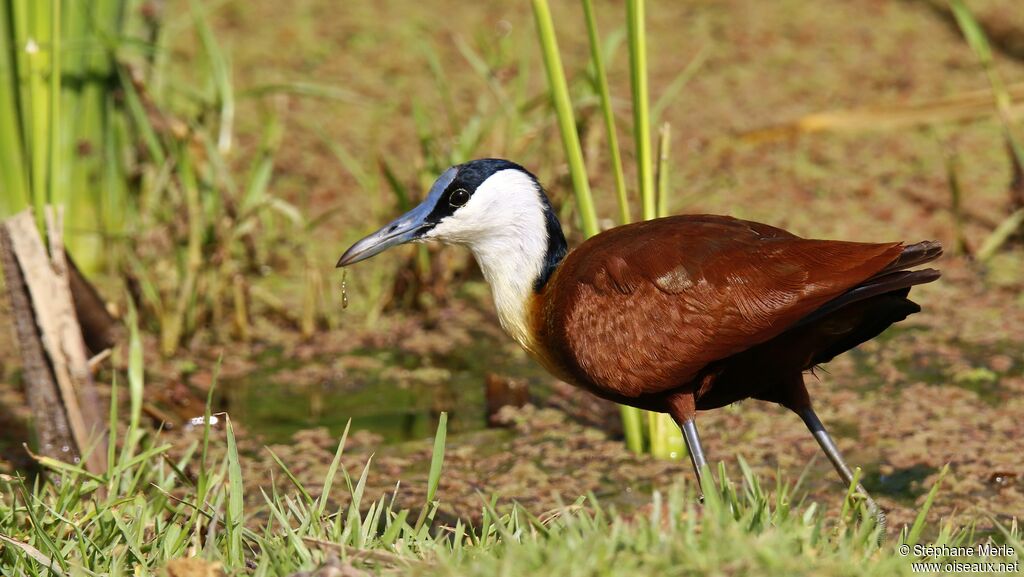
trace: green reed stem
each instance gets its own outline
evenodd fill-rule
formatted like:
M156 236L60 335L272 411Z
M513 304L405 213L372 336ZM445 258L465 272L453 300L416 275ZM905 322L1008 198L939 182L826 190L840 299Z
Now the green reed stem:
M686 449L681 430L670 415L664 413L646 412L651 455L660 459L677 460L687 455Z
M656 217L656 204L651 146L650 122L647 73L647 61L644 6L644 0L627 0L627 26L631 68L631 79L634 119L634 132L638 180L642 206L642 217L646 220Z
M51 0L50 37L49 113L49 144L47 152L48 169L47 188L47 203L52 203L61 196L58 191L59 182L57 176L61 168L59 154L59 148L61 141L61 26L60 18L61 10L61 0Z
M621 224L627 224L631 221L630 208L627 193L617 133L604 60L601 49L595 14L593 8L592 0L582 0L586 19L592 62L594 67L607 137L607 143L615 181Z
M557 45L557 41L547 0L533 0L533 9L553 103L558 121L560 131L570 170L581 226L585 236L589 237L599 233L596 213L593 202L576 125L564 72Z
M49 45L49 5L45 3L27 5L19 1L21 14L16 17L23 26L21 32L15 41L24 39L24 48L28 87L28 96L25 110L28 115L29 132L26 139L29 147L28 157L30 169L31 198L39 231L45 231L43 208L46 202L47 188L46 171L48 167L49 133L47 121L49 109L48 86L43 80L49 72L46 67L48 62L44 47Z
M642 219L648 220L667 214L668 142L668 129L663 129L661 141L658 169L658 189L655 188L654 163L651 150L650 117L647 72L647 59L644 0L627 0L627 24L631 71L632 101L634 116L634 131L638 180L642 207ZM651 413L646 416L650 452L658 458L679 458L684 454L680 432L669 415L661 413ZM639 410L634 409L637 421L641 419ZM624 420L634 418L632 414L627 415L624 411Z
M28 188L23 124L24 117L20 114L21 86L18 75L18 52L17 29L13 11L10 7L0 10L0 188L0 214L9 215L22 210L28 202L26 192Z

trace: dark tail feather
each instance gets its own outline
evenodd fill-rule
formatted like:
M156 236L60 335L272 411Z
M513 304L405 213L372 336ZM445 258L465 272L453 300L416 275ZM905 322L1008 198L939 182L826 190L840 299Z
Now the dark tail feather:
M840 308L847 304L882 294L932 282L940 278L941 272L931 268L912 271L901 270L873 277L864 283L848 291L839 297L828 303L822 308Z
M899 257L889 265L876 274L874 278L882 276L895 271L900 271L918 266L935 260L941 256L943 252L943 247L938 241L922 241L905 247Z
M857 302L848 308L835 312L835 318L847 315L851 318L859 318L860 322L855 328L815 352L811 360L811 366L829 362L835 357L874 338L883 332L890 326L921 310L919 306L907 298L910 287L896 291L892 291Z
M794 328L812 323L850 304L887 293L908 289L913 286L933 282L942 276L937 269L925 269L916 271L898 271L875 277L871 279L827 303L797 323Z
M940 278L941 274L937 269L906 270L904 269L933 261L942 255L942 245L935 241L924 241L907 246L896 260L866 281L827 303L797 323L794 328L812 323L840 309L853 303L888 293L908 289L913 286L932 282Z

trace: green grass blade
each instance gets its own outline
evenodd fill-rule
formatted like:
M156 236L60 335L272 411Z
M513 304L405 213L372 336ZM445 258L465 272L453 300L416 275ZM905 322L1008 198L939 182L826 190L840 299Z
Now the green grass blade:
M108 467L111 467L116 461L116 456L118 424L118 379L116 373L112 377L111 385L110 400L108 427L108 445L107 449L108 453L107 459ZM112 477L108 489L113 487L113 482Z
M679 94L686 85L696 74L707 60L710 53L705 44L697 53L686 66L671 82L663 91L657 99L651 110L651 118L653 122L657 123L661 118L664 111Z
M123 89L125 104L131 118L133 127L138 131L143 142L146 146L146 150L153 163L158 166L164 166L167 161L167 154L159 136L148 115L146 109L131 77L131 72L123 65L117 65L118 83Z
M853 472L853 477L851 483L848 485L846 494L843 503L840 516L842 519L846 519L852 510L856 508L856 503L854 497L861 480L863 471L860 467L856 467Z
M411 206L410 198L407 187L403 184L386 159L382 157L379 162L381 169L390 188L395 198L398 210L403 212L409 210Z
M300 559L303 564L311 563L312 557L308 549L290 525L286 516L280 505L280 501L276 496L272 499L262 488L261 491L275 520L279 523L280 527L279 531L283 532L286 540L289 544L291 549Z
M373 454L367 460L355 487L351 491L351 500L348 513L349 527L351 529L350 538L358 539L363 534L362 527L363 523L360 514L360 508L366 485L368 479L368 475L372 462ZM361 547L361 544L356 545Z
M220 154L228 154L231 150L235 111L235 100L230 67L226 55L221 49L207 18L205 7L197 0L190 0L190 8L193 18L193 23L199 36L210 70L220 114L217 132L217 149Z
M365 168L363 163L358 160L350 151L324 131L320 125L314 125L310 127L327 147L345 170L353 177L364 192L377 190L379 179L376 173Z
M320 497L318 498L316 506L316 515L318 519L323 516L338 468L340 464L351 425L351 419L349 419L339 442L337 450L325 477Z
M657 181L657 217L664 217L669 215L669 169L671 134L669 123L664 123L659 132L658 160Z
M977 259L982 262L989 260L1010 237L1024 226L1024 208L1016 210L1000 222L996 228L985 238L976 254Z
M917 544L926 525L927 515L931 508L941 486L942 482L949 471L949 466L947 463L941 471L938 478L931 488L925 501L921 508L917 514L909 532L907 536L906 543L912 545Z
M290 481L299 491L307 504L312 504L313 500L311 496L296 476L291 471L283 461L269 447L265 447L267 451L278 465L283 470Z
M144 370L143 347L138 324L138 316L132 299L127 299L129 311L128 315L129 333L129 352L128 377L131 407L130 420L130 430L137 430L140 423L144 394Z
M435 437L428 478L427 494L427 498L414 529L418 532L427 518L428 511L433 505L435 495L439 485L444 458L447 424L447 412L441 412Z
M257 206L266 202L267 192L275 166L275 159L283 134L283 125L276 115L270 115L266 123L259 151L251 169L242 203L240 212L244 214Z
M229 563L237 567L244 566L245 560L242 545L242 533L244 518L244 489L241 469L236 440L230 418L226 415L227 456L229 488L228 503L226 513L227 531L228 535L227 556Z
M433 501L438 487L441 476L441 471L444 459L447 423L447 412L441 412L439 418L438 426L436 431L428 479L427 501Z
M26 543L21 542L0 533L0 542L6 543L19 549L32 559L47 569L58 577L63 577L64 573L61 569L57 561L60 557L50 558L34 547Z
M25 505L25 511L31 521L33 534L44 547L50 559L56 561L66 573L68 570L67 563L53 539L45 530L46 526L42 521L36 508L30 499L27 488L21 486L23 500ZM32 492L38 494L38 488Z

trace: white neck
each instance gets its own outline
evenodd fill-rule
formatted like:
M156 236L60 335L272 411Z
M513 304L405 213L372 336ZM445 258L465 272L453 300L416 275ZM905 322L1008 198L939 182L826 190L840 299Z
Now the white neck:
M536 280L541 273L547 247L545 243L534 243L536 231L518 237L510 235L503 239L477 243L470 247L490 288L501 325L506 332L523 347L529 350L534 346L530 328L530 300ZM541 227L540 234L543 239L545 231Z
M499 171L487 178L476 190L467 204L440 222L425 236L448 243L468 246L473 253L490 287L501 325L508 334L529 351L533 348L530 326L530 305L534 284L543 271L548 245L546 206L541 197L542 193L534 180L522 171L509 169Z

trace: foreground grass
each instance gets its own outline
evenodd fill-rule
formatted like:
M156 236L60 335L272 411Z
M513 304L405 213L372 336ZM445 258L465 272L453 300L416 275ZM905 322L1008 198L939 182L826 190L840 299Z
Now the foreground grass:
M816 505L794 502L795 487L781 483L767 490L741 461L741 480L732 482L721 465L716 476L719 482L704 487L705 504L699 505L692 486L672 487L666 494L654 493L651 504L630 517L603 509L592 496L536 516L516 505L481 497L482 519L478 526L437 523L437 489L443 470L446 422L443 417L434 442L426 499L420 511L397 510L393 495L369 503L363 496L372 462L353 476L342 463L347 429L321 486L303 486L288 469L287 459L276 458L281 473L262 487L264 506L247 510L240 458L233 427L227 415L206 415L202 438L174 453L158 432L146 431L139 425L143 396L141 344L132 338L127 379L131 410L122 420L115 385L110 416L111 431L128 422L106 447L111 467L104 475L92 475L80 467L40 457L45 474L31 480L18 476L0 476L0 574L7 576L40 575L193 575L168 567L183 558L197 557L231 575L290 575L329 563L350 575L377 573L425 575L608 575L669 574L910 575L912 559L898 555L898 545L920 542L923 534L934 544L977 544L981 539L968 530L945 526L926 529L924 520L938 486L934 487L912 528L890 529L890 542L878 546L882 531L848 498L837 518L826 518ZM1011 527L995 537L1022 551L1017 527ZM328 506L332 492L345 492L347 504L340 508ZM216 460L210 457L213 443L227 447Z
M705 487L706 503L699 505L691 487L674 487L664 496L655 492L651 506L629 517L605 510L591 497L536 516L515 505L499 507L500 500L481 500L483 515L480 526L434 524L435 501L428 502L421 511L396 510L390 498L368 503L362 497L371 464L354 477L340 465L344 438L322 487L302 487L281 461L280 483L264 488L265 507L245 512L238 452L229 419L219 421L225 426L212 431L175 462L157 436L128 431L115 466L104 476L93 476L76 467L43 460L50 473L33 483L14 476L0 479L0 575L168 575L167 564L182 557L199 557L222 567L227 574L289 575L330 562L349 571L422 575L608 575L669 574L911 575L911 560L896 553L899 544L918 542L925 528L923 522L878 546L880 531L872 522L860 522L860 508L848 504L838 519L827 521L815 504L791 505L792 488L781 484L769 491L745 468L740 482L729 481L722 467L717 485ZM976 535L947 525L930 531L929 543L975 544ZM444 427L436 439L429 494L431 498L442 470ZM222 462L203 464L207 444L224 441L228 450ZM326 508L330 493L345 490L351 502L339 511ZM1002 536L1021 550L1016 528Z

